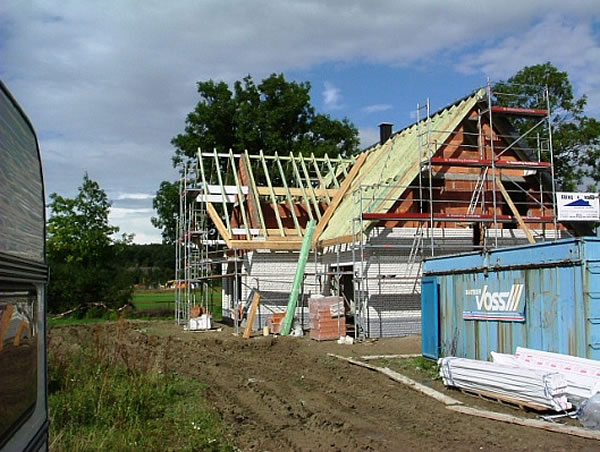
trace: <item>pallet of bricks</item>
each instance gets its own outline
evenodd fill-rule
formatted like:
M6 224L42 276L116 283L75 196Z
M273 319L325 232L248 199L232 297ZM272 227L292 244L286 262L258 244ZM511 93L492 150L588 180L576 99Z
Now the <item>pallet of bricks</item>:
M346 335L345 315L343 297L330 296L328 297L317 297L309 299L310 327L310 338L318 341L325 340L336 340L340 337Z

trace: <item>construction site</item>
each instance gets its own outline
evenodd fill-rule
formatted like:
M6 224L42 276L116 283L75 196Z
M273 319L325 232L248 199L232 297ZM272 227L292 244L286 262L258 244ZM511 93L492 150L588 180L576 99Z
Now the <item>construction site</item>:
M335 324L322 328L323 339L349 335L356 340L421 334L421 280L423 259L472 251L485 251L517 245L553 241L569 233L566 227L557 222L551 116L547 88L539 88L536 95L548 108L540 109L503 106L508 95L495 91L488 85L437 111L430 111L430 100L416 106L416 122L395 132L391 123L380 123L380 141L357 154L344 156L292 154L283 149L252 153L242 150L198 150L197 158L188 162L182 170L176 258L176 322L183 325L189 321L191 313L209 311L215 290L222 290L220 301L224 320L240 326L244 320L255 332L283 321L294 322L305 330L312 329L309 301L321 298L339 300Z

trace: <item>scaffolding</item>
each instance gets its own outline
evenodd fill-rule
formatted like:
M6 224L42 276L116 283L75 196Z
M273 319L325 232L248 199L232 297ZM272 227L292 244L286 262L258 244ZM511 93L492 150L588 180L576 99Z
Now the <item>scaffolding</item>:
M528 225L537 224L536 236L540 240L557 239L560 235L556 215L551 116L548 88L540 88L538 92L546 108L524 108L504 105L503 98L514 94L493 91L489 82L483 97L461 127L450 130L435 129L437 123L431 115L429 98L423 106L418 104L416 129L420 168L417 175L406 185L401 186L382 180L376 184L358 186L353 192L358 214L353 219L352 263L354 274L354 291L356 308L355 331L357 338L371 336L373 310L369 308L375 292L382 293L382 284L392 291L394 285L413 294L415 309L420 293L421 261L428 256L507 246L509 240L536 242ZM372 270L378 254L389 256L395 255L404 263L404 267L379 265L376 272ZM528 119L518 134L506 121L506 116ZM399 225L404 233L381 241L382 232Z
M354 158L305 156L301 154L267 155L261 151L257 154L212 151L207 153L199 150L197 158L182 167L179 187L179 216L177 220L176 273L176 321L180 324L188 323L192 306L202 306L208 311L215 310L216 291L221 291L226 300L221 303L223 315L230 317L238 327L242 316L243 299L252 289L261 290L261 305L258 316L259 322L264 317L260 311L264 306L284 304L288 300L268 288L279 286L281 274L274 271L252 278L243 271L248 264L248 251L277 250L294 252L300 249L306 224L310 220L320 221L327 214L326 209L342 184L354 162ZM301 309L306 308L303 294L300 298Z

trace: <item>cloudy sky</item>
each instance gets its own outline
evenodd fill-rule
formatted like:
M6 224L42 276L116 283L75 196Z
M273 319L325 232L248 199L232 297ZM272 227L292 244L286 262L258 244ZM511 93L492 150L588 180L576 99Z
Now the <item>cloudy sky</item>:
M433 110L443 106L488 82L508 77L524 66L549 61L570 74L577 94L588 94L588 114L600 118L600 8L597 1L531 0L480 1L318 0L237 1L217 0L4 0L0 1L0 76L28 113L38 133L42 150L47 192L73 197L85 171L102 185L113 202L111 221L124 232L136 234L136 243L160 242L160 232L150 225L152 198L162 180L176 180L176 171L171 164L171 138L183 130L185 117L198 100L194 82L211 78L232 82L250 73L257 81L274 72L283 72L288 79L312 82L312 101L318 110L339 118L347 117L359 128L364 146L377 140L377 124L382 121L394 122L394 130L412 122L416 105L430 98Z

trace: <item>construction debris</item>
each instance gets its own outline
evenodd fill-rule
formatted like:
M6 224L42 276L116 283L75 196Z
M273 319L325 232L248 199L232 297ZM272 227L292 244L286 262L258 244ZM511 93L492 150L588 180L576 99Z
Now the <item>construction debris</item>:
M556 372L508 366L490 362L474 360L463 358L448 357L439 359L440 373L445 385L454 387L479 394L538 410L551 409L555 411L563 411L572 407L566 396L567 382L564 376Z

